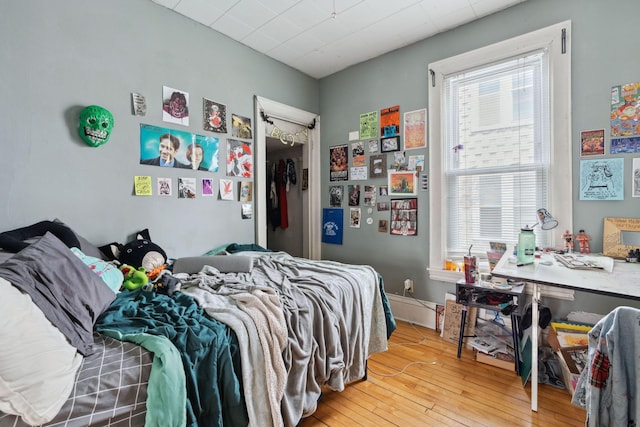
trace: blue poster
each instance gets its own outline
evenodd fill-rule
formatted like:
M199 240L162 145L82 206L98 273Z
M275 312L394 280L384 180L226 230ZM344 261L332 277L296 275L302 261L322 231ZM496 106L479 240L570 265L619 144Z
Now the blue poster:
M580 200L624 200L624 158L606 158L595 160L580 160Z
M337 244L341 245L343 236L343 209L323 208L322 242L325 243Z

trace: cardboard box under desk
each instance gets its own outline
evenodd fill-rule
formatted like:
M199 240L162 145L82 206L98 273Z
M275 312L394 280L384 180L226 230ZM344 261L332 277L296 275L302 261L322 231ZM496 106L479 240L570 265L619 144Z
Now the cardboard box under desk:
M475 357L477 362L483 363L503 369L510 370L515 372L515 361L513 360L510 361L497 358L479 351L475 351Z

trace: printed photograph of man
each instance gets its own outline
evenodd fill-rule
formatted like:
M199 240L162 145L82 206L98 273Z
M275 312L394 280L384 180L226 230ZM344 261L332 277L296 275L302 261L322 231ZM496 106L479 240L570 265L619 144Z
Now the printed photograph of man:
M153 159L140 160L140 163L150 165L166 167L183 168L189 168L189 166L178 161L175 157L180 148L180 140L175 136L167 133L160 136L159 141L159 155Z

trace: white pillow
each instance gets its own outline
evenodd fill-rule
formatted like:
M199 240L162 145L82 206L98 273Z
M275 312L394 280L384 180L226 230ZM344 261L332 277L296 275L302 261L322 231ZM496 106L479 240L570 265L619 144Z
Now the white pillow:
M46 423L55 417L71 393L77 372L82 361L82 357L61 332L47 320L43 313L32 301L29 295L22 292L4 279L0 277L0 411L21 416L24 422L33 425Z

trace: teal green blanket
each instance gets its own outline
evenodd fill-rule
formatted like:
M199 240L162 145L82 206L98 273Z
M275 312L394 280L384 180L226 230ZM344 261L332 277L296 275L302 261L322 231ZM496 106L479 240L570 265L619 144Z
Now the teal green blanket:
M162 336L168 338L180 354L186 382L186 426L248 426L248 418L243 396L240 362L237 339L233 331L221 323L207 316L192 298L179 292L170 297L140 290L122 292L98 320L95 329L116 337L119 333L122 338L144 344L144 335ZM147 415L148 420L176 419L176 415L170 405L163 405L149 400L148 410L159 413ZM153 384L153 376L150 380L149 388L157 392L156 396L162 396L157 384ZM180 392L176 391L176 400L180 403ZM182 384L173 384L172 389L179 388ZM172 367L164 366L166 370Z

